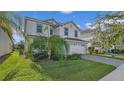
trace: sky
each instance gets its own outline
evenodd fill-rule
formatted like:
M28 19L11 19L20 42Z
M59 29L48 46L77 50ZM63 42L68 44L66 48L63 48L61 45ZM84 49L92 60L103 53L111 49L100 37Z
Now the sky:
M104 15L109 13L109 11L20 11L19 14L23 17L21 18L28 17L35 18L41 20L43 20L53 18L58 22L63 23L69 21L74 21L77 26L81 29L83 30L87 29L91 29L91 27L89 25L95 21L95 17L99 14L100 15ZM16 41L18 42L22 40L22 37L18 37L21 36L15 33L14 35L13 35Z
M19 13L21 14L20 15L23 17L27 16L28 17L37 18L35 19L43 20L53 18L57 21L63 23L69 21L74 21L80 29L85 29L89 28L89 24L93 23L95 21L94 18L99 14L104 15L109 13L109 11L23 11Z

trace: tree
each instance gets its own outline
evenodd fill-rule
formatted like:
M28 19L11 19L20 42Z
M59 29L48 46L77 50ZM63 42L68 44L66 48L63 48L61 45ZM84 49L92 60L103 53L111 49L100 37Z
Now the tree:
M38 56L36 57L40 57L37 59L41 59L40 60L44 58L48 57L48 59L54 58L52 59L56 58L54 59L60 59L65 55L68 50L68 46L65 40L59 36L52 35L54 36L48 37L41 36L34 38L33 42L30 46L29 51L31 55L35 54ZM42 55L44 56L41 56Z
M96 39L95 41L98 41L99 45L106 50L114 45L120 45L124 44L124 12L111 12L111 13L104 16L98 16L96 22L92 25L96 27L95 38L96 36L95 40Z
M57 57L59 58L57 59L62 59L64 56L64 54L65 56L68 51L68 45L66 41L62 38L59 36L53 35L55 36L51 36L48 41L48 47L50 55L50 59L52 56L53 59Z
M21 17L16 13L18 12L8 12L0 11L0 29L1 29L7 34L10 39L12 43L12 49L14 49L14 40L12 34L13 36L13 29L16 29L17 33L18 31L21 32L23 34L21 31L22 31L21 26L22 26L22 22Z

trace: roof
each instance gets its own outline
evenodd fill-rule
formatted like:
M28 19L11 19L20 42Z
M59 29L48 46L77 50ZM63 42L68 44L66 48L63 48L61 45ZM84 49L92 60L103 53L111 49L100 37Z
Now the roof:
M78 30L82 30L72 21L68 21L68 22L61 24L64 25L72 23Z
M89 42L81 39L75 38L71 38L67 37L64 39L73 40L86 42Z
M57 26L55 27L60 26L61 26L72 23L77 29L81 30L73 21L69 21L62 24L63 23L58 22L53 18L45 20L40 20L33 18L29 17L25 17L25 20L29 20L38 22L45 23L50 25L54 25L51 23L47 21L53 21L57 24L53 26Z
M61 23L57 22L54 18L50 18L52 19L43 20L43 22L47 22L52 21L59 25Z
M93 30L88 29L86 30L82 30L81 33L83 34L87 33L91 33L95 31Z
M34 21L41 23L52 25L54 24L51 23L47 21L50 20L51 20L57 23L58 26L60 24L54 20L56 19L51 19L43 20L39 20L35 18L27 17L25 17L25 20L29 20ZM54 26L56 26L55 24Z

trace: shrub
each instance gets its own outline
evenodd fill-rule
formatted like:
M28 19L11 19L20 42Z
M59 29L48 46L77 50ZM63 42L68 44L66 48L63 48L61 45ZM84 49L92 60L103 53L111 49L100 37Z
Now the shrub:
M29 57L32 57L30 58L34 60L32 61L37 61L51 57L51 59L55 60L59 60L64 58L64 54L65 54L68 48L68 45L66 41L62 38L58 36L52 36L49 38L41 36L40 37L34 38L32 43L30 45L29 50L28 50L30 54ZM49 49L51 52L51 53L49 52L48 54Z
M124 53L124 49L120 51L122 52L123 55Z
M73 55L68 55L67 58L67 60L78 60L82 59L82 54L71 54Z
M88 47L89 54L92 54L94 51L94 47Z
M124 49L112 49L111 52L115 54L124 54Z
M52 51L51 55L51 59L54 60L60 60L65 59L64 54L63 53L59 53L58 51L58 53L54 51Z
M33 53L33 58L36 63L38 61L44 59L48 57L47 55L47 51L39 51L41 52Z
M100 52L98 50L94 50L94 53L98 54Z

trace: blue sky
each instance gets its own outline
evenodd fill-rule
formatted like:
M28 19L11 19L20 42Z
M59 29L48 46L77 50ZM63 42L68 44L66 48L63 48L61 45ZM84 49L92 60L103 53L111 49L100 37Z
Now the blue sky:
M61 23L69 21L73 21L82 29L87 29L89 26L88 25L96 20L93 19L97 16L95 15L99 14L104 15L110 13L107 11L22 11L24 12L20 12L21 16L24 16L22 17L26 16L39 19L42 20L53 18L57 21L59 22L63 22Z

